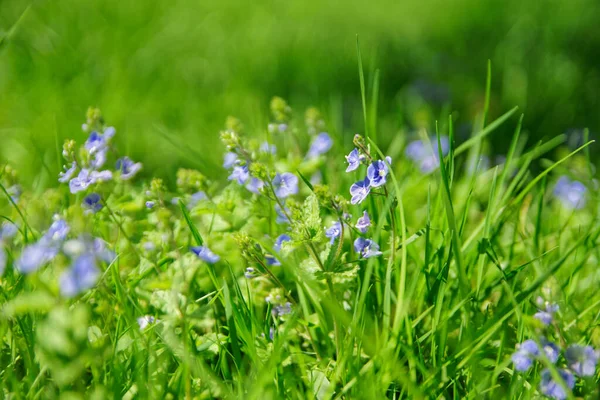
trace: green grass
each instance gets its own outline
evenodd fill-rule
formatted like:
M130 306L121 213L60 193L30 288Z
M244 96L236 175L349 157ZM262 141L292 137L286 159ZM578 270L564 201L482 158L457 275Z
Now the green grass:
M0 237L0 267L5 253L7 266L0 273L0 397L21 399L133 398L354 399L539 399L542 370L547 367L555 380L566 366L565 349L574 343L600 348L598 274L600 232L593 132L598 123L595 63L597 4L584 0L546 5L462 0L453 7L441 2L382 2L367 9L357 2L338 4L259 1L251 7L234 2L131 5L110 0L92 4L63 0L56 2L1 2L0 6L0 227L17 224L15 236ZM89 133L80 131L87 104L102 106L105 122L118 130L106 163L115 178L75 194L55 180L64 163L85 165L91 155L80 148ZM91 236L103 239L116 256L109 261L96 260L99 273L92 285L74 296L65 296L62 274L72 271L77 255L93 252L82 247ZM350 204L349 187L366 176L366 164L347 174L345 156L355 147L374 160L392 157L386 182L358 205ZM58 255L30 274L19 273L18 265L26 249L43 239L55 216L69 223L68 241L57 241ZM563 350L556 364L542 356L528 372L517 372L510 358L524 340L554 341ZM258 195L227 179L231 172L220 166L227 146L251 163L250 174L266 183ZM574 210L554 190L561 175L580 182L586 187L586 206ZM426 173L405 153L410 142L419 139L444 162ZM275 195L274 173L293 172L300 190L284 202ZM115 159L126 155L145 164L142 174L126 182L114 168ZM577 381L570 398L599 398L598 372ZM327 131L334 142L327 154L308 159L312 132ZM416 89L419 78L450 87L452 98L439 101ZM538 296L561 307L550 327L535 319ZM382 255L362 260L352 245L360 235L380 245ZM92 191L101 195L101 211L85 213L81 201ZM212 265L189 251L194 246L207 246L221 258ZM366 210L373 224L364 235L353 225ZM582 144L575 145L565 128L585 126ZM342 236L331 244L324 231L340 221ZM63 140L77 140L76 150L63 159ZM273 156L258 149L266 139L278 148ZM284 232L293 238L277 251L275 239ZM92 111L87 117L97 129L104 125ZM291 108L282 100L267 102L276 93L290 99ZM277 205L291 224L277 223ZM141 328L138 317L156 318ZM442 152L443 137L449 137L449 151ZM291 314L277 316L289 301ZM207 196L190 205L199 190ZM285 133L268 127L287 124ZM282 265L268 263L274 255Z
M408 141L397 135L386 148L372 140L368 141L372 158L393 157L386 189L377 189L359 206L347 204L347 188L365 171L345 173L344 155L352 149L333 128L334 147L327 155L311 161L302 160L308 144L302 121L290 120L287 133L271 135L279 150L275 158L262 156L256 163L266 170L298 170L300 193L289 201L293 243L278 255L283 265L274 267L265 262L264 253L275 254L272 242L286 228L275 223L273 194L253 195L241 186L226 181L227 172L223 169L218 180L208 181L196 172L179 172L176 191L167 190L159 183L109 183L96 187L105 199L105 208L95 215L81 213L81 196L69 195L66 187L47 190L41 198L28 190L14 203L4 196L3 217L25 228L20 236L5 244L9 262L0 285L2 291L0 360L3 395L32 398L57 398L63 396L143 398L181 397L194 398L536 398L541 366L526 373L515 372L510 357L519 341L544 335L563 346L574 343L598 345L596 247L600 234L597 222L596 192L582 147L555 161L539 158L561 141L548 146L522 147L520 137L523 118L516 118L514 109L482 127L460 145L453 142L439 169L425 175L403 154ZM32 275L21 275L13 268L24 246L40 237L55 211L72 225L71 237L86 232L105 239L118 257L104 268L97 285L71 300L59 294L59 274L69 266L64 254ZM502 124L516 130L505 163L470 173L466 167L469 153L480 155L489 139ZM558 173L576 177L589 188L587 207L569 211L551 193ZM358 236L352 221L367 208L374 224L367 235L381 245L383 256L361 260L352 249L352 240ZM537 295L561 305L553 325L545 329L533 317ZM329 246L322 229L343 218L342 210L354 215L344 227L344 239ZM222 258L214 266L198 260L187 250L190 245L207 245ZM292 314L275 318L265 298L269 293L291 303ZM574 395L597 396L595 377L579 381ZM189 195L201 187L209 197L188 210ZM438 135L453 135L454 117L439 125ZM136 318L151 314L157 321L140 331ZM376 109L364 101L365 116L376 126ZM307 177L320 170L326 185L310 183ZM260 277L245 279L242 273L250 265ZM143 201L154 198L159 204L148 212ZM12 175L9 169L2 185L5 195ZM529 168L537 160L545 167L539 173ZM240 133L243 146L254 146L247 136ZM146 242L154 242L155 250L147 251Z

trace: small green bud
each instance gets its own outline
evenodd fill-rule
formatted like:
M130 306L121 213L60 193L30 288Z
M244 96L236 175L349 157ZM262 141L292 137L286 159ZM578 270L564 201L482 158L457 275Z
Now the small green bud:
M65 160L71 162L75 160L75 148L76 144L74 140L69 140L64 141L63 147L62 154Z
M255 162L250 165L249 170L249 171L252 176L264 181L270 180L269 171L268 173L267 167L263 164L259 162Z
M190 169L184 169L182 168L177 171L177 185L180 190L184 192L195 192L206 187L207 182L207 178L200 172L196 170Z
M241 121L237 118L232 116L228 116L225 124L226 130L235 132L240 133L244 132L243 131L243 125Z
M159 178L153 178L150 185L150 189L156 196L160 193L164 192L165 188L163 180Z
M305 123L307 127L310 134L315 134L323 129L324 129L325 125L320 112L317 108L311 107L306 110L305 117Z
M292 110L289 106L285 100L279 97L274 97L271 101L270 106L271 112L276 122L286 122L290 120L291 116Z
M99 108L89 107L86 114L86 126L87 130L91 130L98 129L104 124L103 118L101 112Z
M240 139L238 135L235 131L227 130L226 131L222 131L220 132L220 136L221 140L228 150L230 151L234 150L238 148L240 144Z

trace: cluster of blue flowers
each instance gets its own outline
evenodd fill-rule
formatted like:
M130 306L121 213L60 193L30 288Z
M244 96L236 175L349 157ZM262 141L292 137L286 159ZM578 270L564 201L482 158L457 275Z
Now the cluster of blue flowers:
M103 262L110 265L116 258L115 253L106 248L106 244L102 239L83 236L76 239L68 241L63 245L63 253L71 259L71 267L62 274L60 278L60 284L61 294L66 297L72 297L95 286L101 272L98 263Z
M87 191L92 186L99 183L111 181L114 175L112 170L104 169L112 142L116 132L115 127L104 127L100 119L92 123L83 124L84 131L89 133L89 137L79 151L75 152L75 145L73 141L67 141L63 147L63 156L67 163L64 167L64 171L59 174L58 182L68 183L71 194ZM142 164L134 162L127 156L117 159L115 166L115 172L121 181L131 180L142 168ZM96 193L90 193L85 198L82 205L88 212L95 213L102 209L101 197Z
M63 218L55 216L55 220L41 238L34 243L26 246L15 263L15 270L22 274L30 274L36 271L53 260L61 253L68 257L71 261L71 266L60 276L60 290L62 295L66 297L72 297L84 291L93 287L96 283L100 274L98 266L99 261L110 263L115 259L115 254L106 248L105 242L100 239L83 236L76 239L66 240L71 228ZM12 224L4 225L0 236L4 239L14 236L18 228Z
M348 165L346 172L350 172L359 168L361 164L368 160L372 160L367 168L367 173L365 178L351 185L350 189L351 199L351 204L360 204L369 194L372 188L383 187L387 181L387 176L392 163L391 157L387 156L384 160L373 160L367 152L354 148L346 157ZM359 237L354 241L354 250L363 258L377 257L383 253L379 249L379 245L372 240ZM371 223L369 216L367 211L363 211L363 216L358 219L355 227L362 234L366 233Z
M386 184L388 172L392 162L391 158L389 156L382 160L372 160L367 169L367 176L363 179L353 184L350 188L351 200L351 204L360 204L368 195L372 188L380 187ZM367 155L359 153L359 150L355 148L346 157L348 164L346 172L354 171L367 159Z
M557 400L565 400L568 396L568 390L572 390L575 386L576 382L575 376L584 378L594 376L600 353L591 346L584 346L577 344L567 346L564 356L566 367L553 366L561 380L557 380L550 369L546 368L542 370L539 390L544 395ZM532 368L536 360L543 360L551 364L557 364L561 354L561 349L557 344L550 341L543 335L537 340L529 339L520 344L511 358L516 371L525 372ZM534 316L546 329L553 323L555 314L559 311L558 305L538 300L539 310Z
M55 215L55 220L45 234L35 243L25 247L15 265L16 270L23 274L28 274L37 271L38 269L52 260L58 255L62 245L70 231L70 227L65 220Z

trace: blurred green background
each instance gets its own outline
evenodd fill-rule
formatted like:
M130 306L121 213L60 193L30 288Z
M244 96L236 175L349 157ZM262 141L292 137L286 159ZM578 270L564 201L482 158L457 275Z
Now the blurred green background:
M487 60L492 60L493 78L491 119L517 104L524 113L530 140L552 137L570 129L588 127L595 133L600 121L599 105L600 3L596 0L547 1L491 0L421 1L288 1L260 0L251 2L178 0L172 1L63 0L47 1L0 0L0 159L19 168L25 183L53 184L60 165L55 148L66 138L84 139L80 129L88 105L101 107L108 123L117 127L119 147L146 164L146 172L170 177L177 166L201 164L208 175L223 175L219 167L223 150L217 135L227 115L237 115L252 129L263 129L268 121L268 101L274 95L285 97L300 115L304 106L315 105L329 115L334 129L349 137L363 129L356 55L356 34L360 36L362 55L369 87L377 67L381 73L379 112L382 119L380 139L416 125L423 105L434 118L455 110L464 131L482 106ZM508 137L500 132L493 137L494 152L503 153Z

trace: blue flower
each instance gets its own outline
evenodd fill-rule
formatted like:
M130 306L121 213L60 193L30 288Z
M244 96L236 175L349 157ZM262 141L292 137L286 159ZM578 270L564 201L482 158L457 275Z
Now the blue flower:
M112 179L113 175L111 171L107 170L103 170L105 171L92 171L90 174L93 181L93 183L100 182L108 181Z
M374 161L369 166L367 170L367 177L370 181L370 187L378 187L383 185L386 183L386 179L388 172L388 165L391 165L391 158L387 156L385 161L381 160Z
M59 173L59 177L58 181L62 183L65 183L70 180L73 176L77 168L77 166L76 162L73 162L70 168L66 169L68 168L64 165L64 171Z
M556 184L554 190L554 194L561 202L565 207L573 209L580 209L584 207L587 201L586 197L587 189L580 181L571 181L567 176L561 176Z
M95 131L91 131L90 135L84 145L85 149L87 150L89 154L93 154L97 152L105 149L107 145L107 138L103 135Z
M66 221L55 216L56 220L52 223L48 230L43 237L41 241L63 241L66 237L70 231L70 227Z
M365 239L359 236L354 242L354 250L360 254L361 258L366 258L375 257L380 255L383 253L379 250L379 246L370 239Z
M338 237L340 237L342 231L342 227L339 221L337 221L333 223L331 227L326 230L325 235L326 237L330 238L330 244L333 244Z
M551 363L556 363L559 357L560 353L560 348L554 343L550 342L544 338L541 338L541 342L542 348L546 356Z
M95 213L99 211L103 208L100 195L96 193L91 193L84 198L82 205L82 207L86 209L86 213L87 212Z
M257 275L254 273L256 272L254 268L250 267L247 267L244 273L245 278L250 279L252 279L256 277Z
M58 253L58 248L50 243L45 243L43 240L25 247L15 265L15 269L22 274L28 274L36 271L41 267L55 258Z
M213 264L219 261L220 257L212 252L208 247L204 246L194 246L196 247L191 247L190 250L198 257L204 261L208 263Z
M128 180L134 177L142 168L142 164L138 162L139 163L134 163L130 158L125 156L119 159L116 164L116 168L121 174L120 176L121 180Z
M143 330L155 322L155 318L152 316L147 315L137 318L137 322L140 330Z
M82 169L79 173L77 177L71 179L69 183L69 187L72 194L78 193L78 192L86 190L90 185L94 183L90 173L91 171L88 169Z
M100 271L97 265L97 259L93 253L84 253L75 259L70 269L69 269L62 274L60 278L60 290L62 295L66 297L73 297L80 293L93 287L94 287L100 275Z
M275 210L277 215L276 219L276 223L281 224L287 224L291 223L287 215L289 215L289 210L288 208L284 206L284 210L282 210L280 206L277 203L275 206Z
M229 169L233 167L237 162L238 161L237 154L233 152L226 152L224 156L224 161L223 166L225 169Z
M0 228L0 243L5 240L13 238L17 233L18 229L17 225L11 222L4 222Z
M533 340L526 340L519 346L517 351L511 356L511 358L516 370L523 372L529 370L532 365L534 360L540 355L540 351L537 343Z
M363 216L359 218L355 226L362 233L366 233L371 224L371 221L368 214L366 210L363 212Z
M90 252L98 259L104 262L109 264L113 262L116 258L116 254L112 251L106 248L106 242L99 238L95 238L90 243L88 248L88 252Z
M112 179L112 172L108 171L95 171L87 169L83 169L79 172L78 176L70 180L69 185L70 190L72 194L78 193L78 192L86 190L89 186L98 182L107 181Z
M274 256L269 254L265 254L265 259L268 265L273 266L280 266L281 264L279 260Z
M107 248L105 243L102 239L85 236L80 236L79 238L70 240L64 243L63 248L63 253L68 256L73 260L78 258L83 255L91 255L97 260L107 263L112 263L116 257L115 253Z
M105 128L103 133L104 139L108 141L109 140L113 138L116 133L116 129L114 127L110 126Z
M276 146L265 141L261 144L260 149L261 152L269 154L276 154Z
M594 348L590 346L571 345L566 349L565 356L569 368L576 374L581 377L592 376L595 374L596 366L598 359L598 355Z
M357 204L363 201L367 196L370 192L371 187L369 178L367 176L363 181L359 181L353 184L350 188L350 193L352 197L351 200L351 204Z
M289 236L285 234L281 234L276 240L273 249L278 253L280 252L282 243L286 241L290 241L291 240L290 236ZM280 266L281 264L279 260L273 255L269 254L266 254L265 257L266 260L268 265L275 266Z
M242 185L243 184L244 184L249 177L249 174L248 167L245 165L242 166L238 165L233 168L233 170L231 174L228 178L228 180L236 180L238 184Z
M329 151L333 145L333 141L327 133L323 132L314 138L307 154L307 158L315 158Z
M253 177L251 177L249 182L246 184L246 188L251 192L256 194L260 194L260 190L262 189L264 185L263 181L257 178Z
M438 149L439 149L438 142L436 137L431 137L430 140L431 145L425 143L421 140L411 142L407 147L405 151L406 155L416 163L419 165L420 170L424 173L428 173L438 168L439 164L439 160ZM449 150L449 140L447 136L441 136L440 139L442 153L444 156L448 154Z
M151 209L155 206L155 202L153 201L146 201L145 206L147 207L145 208Z
M89 164L92 168L96 170L100 168L104 165L106 161L106 157L108 150L108 148L104 148L92 154L92 157Z
M541 373L540 390L544 395L557 400L565 400L568 396L564 386L569 389L573 389L575 385L575 379L572 373L567 370L563 369L558 370L563 382L556 382L553 378L550 371L548 369L544 369Z
M274 249L276 252L280 252L282 244L287 241L291 241L291 237L289 235L285 234L281 234L276 240L274 245Z
M187 206L189 210L193 208L201 201L207 199L206 193L203 191L199 191L193 194L192 194Z
M291 303L287 302L285 303L280 305L276 305L272 310L272 315L275 317L279 317L287 315L291 313L292 312Z
M274 191L276 196L280 198L284 198L298 193L298 178L294 174L285 172L287 173L280 174L278 173L273 180Z
M364 159L364 155L360 155L358 149L355 148L346 156L345 157L348 163L348 168L347 166L346 172L350 172L356 170Z
M543 325L547 326L552 323L554 314L559 311L559 305L555 304L546 303L544 309L540 309L537 313L534 314L534 318L540 321Z

